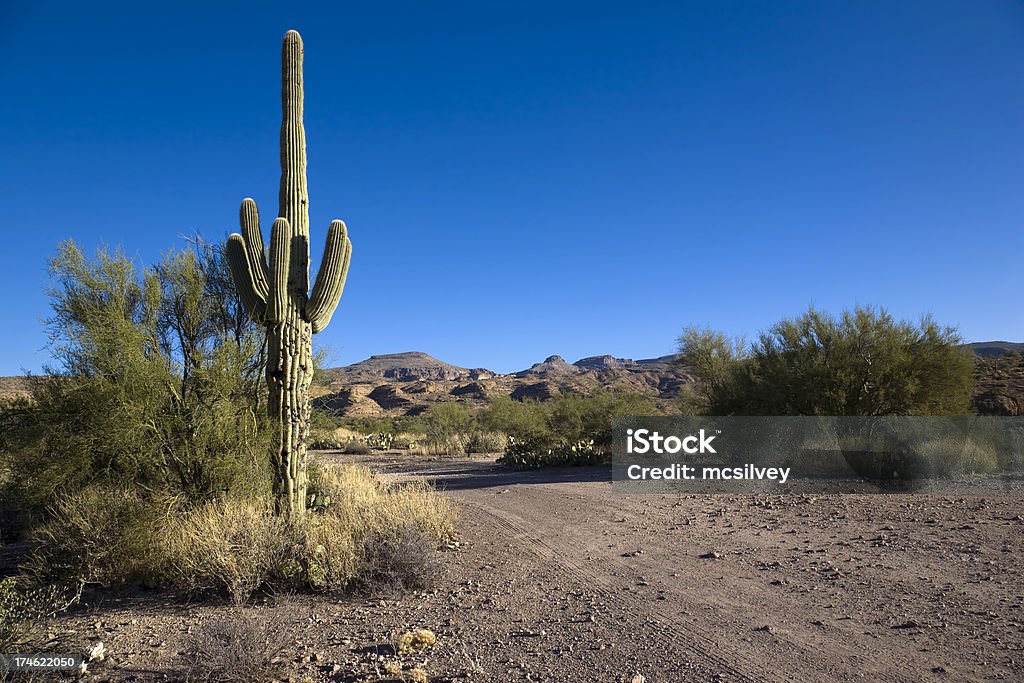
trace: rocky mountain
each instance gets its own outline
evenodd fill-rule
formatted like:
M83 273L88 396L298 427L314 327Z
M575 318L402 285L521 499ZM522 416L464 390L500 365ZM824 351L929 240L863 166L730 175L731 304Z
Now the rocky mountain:
M1006 416L1024 416L1024 353L1008 353L1001 355L980 356L976 368L976 384L973 399L974 407L980 414Z
M489 377L495 374L483 369L467 369L445 363L425 353L419 352L406 352L402 353L376 355L351 365L323 370L319 372L321 377L351 382L372 381L376 379L383 379L403 382L424 380L431 381L454 381Z
M457 401L474 407L486 405L495 396L509 396L517 400L548 400L560 394L586 395L602 388L616 387L643 394L667 406L694 378L688 369L675 363L675 355L635 360L606 355L587 357L570 364L561 356L553 355L521 371L505 374L450 365L423 353L412 352L376 356L352 365L323 371L318 376L314 392L318 406L340 415L354 416L417 415L434 403ZM1024 409L1024 343L986 342L967 345L978 355L978 373L973 402L978 413L992 415L1022 415Z
M569 364L560 355L551 355L542 362L534 364L528 369L515 373L515 377L527 377L532 375L573 374L580 372L582 368Z
M587 357L570 364L562 356L554 355L521 371L504 374L481 368L465 368L449 364L421 352L376 355L351 365L317 371L311 391L317 407L340 415L366 417L421 414L433 403L456 401L474 407L484 406L495 396L510 396L515 399L547 400L561 394L586 395L602 388L616 387L646 395L667 407L686 385L696 381L687 368L674 363L674 356L635 360L606 355ZM1024 408L1024 343L987 342L968 345L978 356L977 384L974 396L974 407L984 415L1023 415ZM29 395L29 380L23 377L0 377L0 400Z
M571 364L560 356L554 355L519 372L503 374L480 368L471 369L450 365L423 353L410 352L376 356L349 366L324 370L318 374L314 394L317 407L342 415L351 416L417 415L434 403L456 401L472 406L484 406L495 396L510 396L517 400L532 399L544 401L561 394L587 394L605 387L618 387L645 394L660 402L668 402L677 395L682 385L695 381L686 369L672 363L673 356L637 361L606 356L586 358Z

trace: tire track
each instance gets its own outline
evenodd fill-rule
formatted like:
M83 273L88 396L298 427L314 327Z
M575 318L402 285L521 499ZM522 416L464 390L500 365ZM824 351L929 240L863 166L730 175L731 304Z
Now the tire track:
M733 646L729 641L710 636L696 625L658 608L655 601L645 604L625 598L623 589L628 585L605 572L598 572L545 542L529 530L528 522L518 515L459 495L460 502L471 506L488 518L495 527L508 535L513 542L525 544L533 554L545 561L555 564L593 588L608 602L633 619L645 622L654 621L665 630L665 636L728 674L734 680L749 683L776 683L794 679L807 680L809 675L820 681L828 673L819 668L801 669L795 666L781 675L773 670L769 661L745 648ZM922 679L921 672L908 669L898 660L880 651L872 653L871 659L865 659L865 653L833 640L822 646L805 641L784 643L790 652L801 651L812 654L822 663L841 657L846 663L855 662L856 673L873 674L874 679L903 683L915 683ZM618 566L629 572L634 569L624 563L612 560ZM558 490L557 495L563 500L574 495ZM805 655L798 660L806 665L814 665ZM852 677L835 670L840 680Z
M587 569L529 533L509 514L479 503L462 499L462 503L470 505L488 517L493 526L502 531L514 542L524 544L538 557L561 567L599 594L603 600L614 605L623 613L636 620L647 622L654 620L661 626L670 625L673 631L666 631L665 635L701 658L730 674L733 680L745 683L781 683L784 679L768 676L761 664L754 662L745 662L750 668L739 669L734 662L743 660L747 658L714 640L657 611L643 608L622 598L621 589L608 577Z

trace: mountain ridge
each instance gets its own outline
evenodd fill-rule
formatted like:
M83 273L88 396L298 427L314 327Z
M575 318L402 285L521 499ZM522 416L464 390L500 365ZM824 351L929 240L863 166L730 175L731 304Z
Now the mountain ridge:
M318 408L344 416L366 417L422 414L433 404L453 401L480 408L499 395L520 399L546 400L562 394L586 395L602 389L621 389L645 395L668 409L684 387L697 381L689 369L677 363L675 354L636 360L608 355L587 356L569 364L561 355L552 355L522 370L502 374L485 368L468 368L446 363L422 351L377 354L353 364L317 370L311 394ZM1024 343L995 341L966 344L977 355L980 378L973 404L983 414L1020 415L1024 404L1024 358L1013 355L1024 350ZM26 377L0 377L0 398L28 397L32 379Z

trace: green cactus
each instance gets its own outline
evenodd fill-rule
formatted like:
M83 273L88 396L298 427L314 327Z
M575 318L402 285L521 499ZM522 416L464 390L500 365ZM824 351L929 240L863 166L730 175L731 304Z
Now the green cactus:
M306 448L310 419L309 387L313 376L312 335L326 328L341 298L349 266L351 247L344 222L333 220L328 231L322 262L311 293L309 289L309 238L305 138L303 123L303 43L294 29L285 35L282 54L282 79L281 174L278 217L271 228L269 262L266 258L256 202L244 198L240 212L241 233L230 234L226 246L226 254L237 290L250 314L268 328L268 347L266 377L269 391L268 412L280 425L280 443L272 459L279 512L301 516L306 509Z

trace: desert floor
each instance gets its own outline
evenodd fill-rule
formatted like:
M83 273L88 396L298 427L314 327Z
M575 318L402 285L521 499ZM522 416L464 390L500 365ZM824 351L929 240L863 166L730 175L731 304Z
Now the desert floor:
M961 497L926 495L625 495L612 492L605 467L515 474L494 464L493 457L427 461L391 453L356 457L325 454L326 459L365 462L389 477L431 479L460 505L459 546L441 553L433 589L423 592L330 599L304 596L268 600L246 609L279 616L295 642L290 656L293 681L402 680L385 674L384 663L396 660L390 644L396 631L424 627L437 632L437 645L399 660L407 670L420 665L432 681L631 681L638 672L649 681L923 681L1024 680L1024 584L1020 560L1024 547L1024 499L1015 496ZM136 681L183 679L182 651L201 622L236 607L175 602L154 595L96 595L54 625L54 630L104 642L109 656L89 680Z

